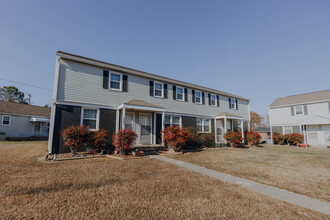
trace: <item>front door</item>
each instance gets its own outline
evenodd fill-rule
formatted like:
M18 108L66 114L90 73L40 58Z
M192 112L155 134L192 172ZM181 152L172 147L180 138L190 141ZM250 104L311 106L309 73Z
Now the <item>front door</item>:
M140 140L140 144L151 144L152 136L151 130L152 128L152 115L150 114L140 113L139 117L140 131L140 136L139 134Z
M224 133L223 131L224 129L223 124L223 120L221 119L216 119L216 137L217 143L224 142L224 136L223 138Z

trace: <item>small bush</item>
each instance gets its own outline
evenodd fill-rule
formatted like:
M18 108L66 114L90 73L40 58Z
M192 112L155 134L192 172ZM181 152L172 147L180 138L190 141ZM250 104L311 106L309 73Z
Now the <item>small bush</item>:
M94 132L91 132L91 144L93 148L102 149L104 148L108 140L108 135L106 130L102 129L99 130Z
M288 135L287 138L287 143L291 145L295 145L299 144L303 142L304 136L302 134L298 134L294 132L294 133Z
M215 145L215 138L214 133L209 133L205 134L200 134L200 136L202 147L214 147Z
M83 126L70 126L63 130L61 134L65 145L69 147L72 153L72 155L76 155L77 152L79 148L88 143L90 135L90 132L86 126L82 125Z
M249 145L252 146L258 146L256 145L260 144L261 137L259 133L258 132L250 131L252 132L247 132L246 134L246 138Z
M277 132L273 132L272 139L273 137L273 143L276 144L284 144L284 137L281 133Z
M181 151L183 146L185 146L186 143L188 138L188 132L184 129L179 128L181 127L175 126L170 126L166 128L160 133L164 135L163 141L165 146L169 148L171 150L177 151Z
M193 147L197 147L197 148L202 146L202 142L201 137L198 133L196 129L192 127L190 127L186 129L187 134L188 132L188 137L186 142L186 146Z
M233 147L237 147L242 140L243 140L242 135L243 134L239 131L235 132L236 131L228 131L224 136L224 137Z
M137 137L137 135L133 130L127 129L121 129L116 133L114 133L112 139L114 147L115 145L115 150L119 152L119 153L123 155L127 153L131 148L131 146L135 141Z

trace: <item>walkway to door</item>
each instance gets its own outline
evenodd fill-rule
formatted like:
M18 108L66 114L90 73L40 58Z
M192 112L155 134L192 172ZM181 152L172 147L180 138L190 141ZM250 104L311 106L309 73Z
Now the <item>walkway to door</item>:
M330 215L330 203L328 202L322 201L315 199L310 198L306 196L281 189L276 187L270 186L252 181L237 177L227 174L185 162L177 160L163 156L153 156L153 158L172 164L177 166L182 167L207 176L220 180L220 181L232 184L237 184L242 187L247 188L262 194L267 195L272 197L289 203L307 208L324 214Z

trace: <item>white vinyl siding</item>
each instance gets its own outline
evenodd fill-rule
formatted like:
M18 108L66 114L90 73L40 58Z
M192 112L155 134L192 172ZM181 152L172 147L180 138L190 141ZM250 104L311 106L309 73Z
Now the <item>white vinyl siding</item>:
M121 91L122 89L122 82L121 84L122 75L120 74L115 73L111 73L110 76L109 84L110 82L109 88L112 90Z

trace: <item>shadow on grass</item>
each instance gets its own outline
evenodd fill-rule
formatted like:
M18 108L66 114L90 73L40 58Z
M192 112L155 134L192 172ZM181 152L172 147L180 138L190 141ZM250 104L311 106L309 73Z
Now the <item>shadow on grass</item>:
M103 186L110 185L117 183L122 182L121 180L117 179L111 179L109 180L97 182L80 183L76 184L71 183L63 184L59 183L55 185L44 186L26 189L27 188L20 189L17 194L20 195L32 195L42 193L55 192L59 192L67 190L74 190L91 189L95 189Z

